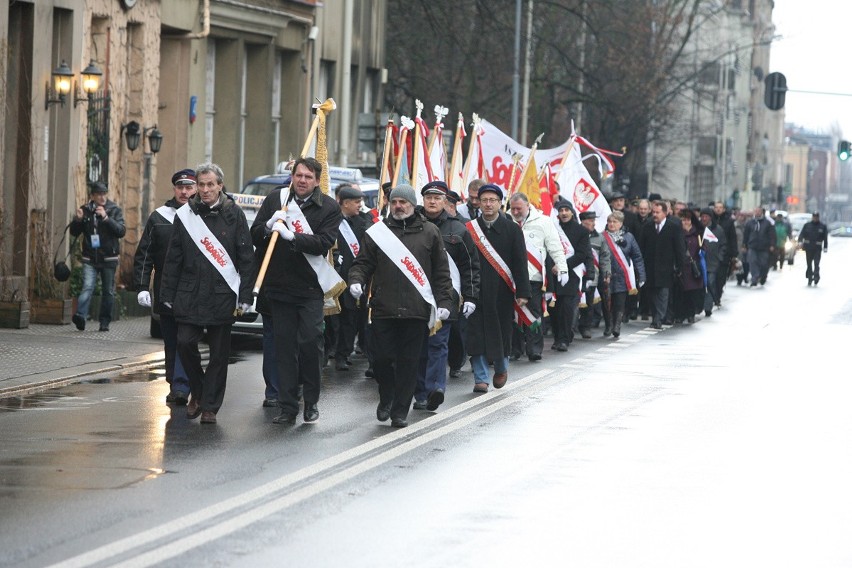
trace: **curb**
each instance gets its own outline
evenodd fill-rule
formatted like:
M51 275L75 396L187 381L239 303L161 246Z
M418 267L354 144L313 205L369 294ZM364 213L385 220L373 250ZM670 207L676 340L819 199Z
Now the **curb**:
M80 382L84 378L92 375L115 372L143 367L152 367L164 362L165 356L163 352L146 355L131 359L126 362L84 370L65 376L41 381L37 381L15 386L0 388L0 399L23 396ZM200 348L201 357L209 354L209 348Z

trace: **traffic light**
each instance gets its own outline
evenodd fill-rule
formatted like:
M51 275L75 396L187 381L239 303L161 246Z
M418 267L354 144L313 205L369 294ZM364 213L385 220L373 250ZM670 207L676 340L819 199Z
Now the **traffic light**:
M784 107L787 88L786 78L782 73L774 72L766 76L765 81L764 101L767 108L771 110L779 110Z
M838 151L837 149L838 156L841 161L845 161L849 159L852 154L852 145L849 141L845 140L840 140L838 143Z

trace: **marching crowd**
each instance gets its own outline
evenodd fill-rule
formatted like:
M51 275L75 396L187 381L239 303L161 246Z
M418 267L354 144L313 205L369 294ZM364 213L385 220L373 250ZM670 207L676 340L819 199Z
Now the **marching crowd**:
M764 285L784 226L757 208L752 215L730 213L721 201L700 209L654 196L629 203L618 191L609 197L611 212L601 233L594 210L579 211L567 200L554 202L552 216L540 212L523 193L506 195L501 187L477 179L470 184L465 202L442 181L429 182L418 191L409 185L383 186L380 215L364 212L362 191L351 185L339 186L333 199L319 189L322 164L310 157L294 161L291 186L278 188L266 197L250 228L241 209L224 190L224 173L212 163L174 173L174 197L150 215L135 256L134 277L139 303L160 313L166 355L167 403L187 406L187 418L213 424L224 399L233 319L254 308L263 315L263 351L264 405L280 409L275 424L295 424L301 407L305 423L318 421L322 370L332 357L341 376L351 368L350 357L357 348L370 361L366 374L378 382L377 420L405 428L410 409L436 411L444 401L448 376L457 377L469 361L475 394L506 385L512 359L542 360L547 335L552 336L551 350L567 351L576 337L589 340L603 322L603 337L619 339L624 322L642 319L652 327L694 322L697 315L711 316L720 305L726 282L735 273L737 284ZM804 246L827 248L827 235L814 220ZM818 253L809 252L808 284L819 282ZM198 345L205 332L210 345L208 366L203 368Z

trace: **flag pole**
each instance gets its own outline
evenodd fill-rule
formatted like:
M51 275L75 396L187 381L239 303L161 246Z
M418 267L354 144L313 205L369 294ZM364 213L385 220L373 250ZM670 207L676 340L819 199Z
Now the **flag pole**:
M454 189L455 183L459 183L459 180L456 180L457 174L462 174L458 159L462 160L462 139L464 136L464 129L463 114L459 111L454 141L453 150L449 173L448 177L450 189ZM466 198L465 191L459 187L459 195L462 199Z
M472 134L468 149L468 154L464 164L462 182L467 181L475 149L475 144L479 143L477 141L481 118L477 113L472 113Z
M413 149L412 154L412 164L410 174L410 181L413 188L417 182L419 159L419 155L421 151L420 143L421 123L421 117L424 106L422 102L416 98L415 103L416 108L414 136L412 142ZM419 188L415 188L416 193Z
M307 153L320 125L320 122L325 120L325 115L336 109L336 104L331 97L316 108L316 115L310 129L301 153L299 157L304 157ZM259 293L278 237L278 231L273 231L270 238L256 281L253 293L256 297ZM286 204L281 208L282 212L287 210Z
M382 170L380 176L380 186L376 208L379 213L384 205L384 192L381 188L389 179L388 172L391 155L393 128L394 123L392 118L390 115L387 122L384 145L381 166Z
M396 187L399 180L400 170L402 165L403 153L404 155L407 140L407 136L410 129L414 128L414 122L409 117L401 116L401 121L402 133L400 139L399 150L396 159L394 171L394 175L392 183L392 187Z

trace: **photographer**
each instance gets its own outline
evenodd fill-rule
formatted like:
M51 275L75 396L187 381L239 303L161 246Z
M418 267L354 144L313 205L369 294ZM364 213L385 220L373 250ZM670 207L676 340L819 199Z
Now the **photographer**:
M122 210L113 202L107 199L107 186L102 182L94 182L90 187L90 200L76 211L75 216L70 225L70 234L75 237L84 234L82 255L83 265L83 278L82 289L78 297L78 308L72 319L78 330L84 330L88 316L91 298L96 284L96 277L100 275L102 292L99 316L100 324L99 331L109 331L115 293L115 274L119 259L119 240L124 236L126 231Z

